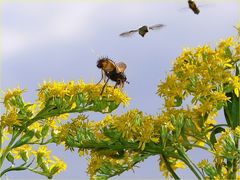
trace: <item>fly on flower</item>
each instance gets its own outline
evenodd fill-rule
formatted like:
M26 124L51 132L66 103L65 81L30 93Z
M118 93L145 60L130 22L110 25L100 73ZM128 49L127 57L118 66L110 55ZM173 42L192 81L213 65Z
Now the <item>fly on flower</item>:
M103 79L105 83L102 89L100 94L102 95L103 92L105 87L109 80L110 79L116 83L114 87L115 88L119 85L120 88L123 88L125 82L129 84L129 83L127 80L125 73L124 73L127 66L126 65L126 64L122 62L116 63L112 60L106 57L102 57L104 58L100 58L97 62L97 67L101 69L102 75L101 79L100 80L97 84L99 84Z
M140 29L133 30L126 32L120 34L121 37L127 37L132 35L137 32L143 37L146 36L144 35L150 31L148 30L156 30L160 29L166 25L160 24L155 24L157 25L149 26L149 27L145 25L139 28Z

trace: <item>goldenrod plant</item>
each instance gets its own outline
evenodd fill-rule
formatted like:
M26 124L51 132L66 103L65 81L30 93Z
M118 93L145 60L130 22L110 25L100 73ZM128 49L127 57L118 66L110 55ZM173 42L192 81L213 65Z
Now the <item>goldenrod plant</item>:
M164 100L164 108L156 115L146 114L137 108L120 115L112 113L120 104L127 105L131 99L119 89L107 86L104 92L100 95L103 85L83 82L45 82L40 87L38 93L38 100L33 104L24 102L22 95L25 91L19 88L6 92L3 99L3 103L5 107L5 113L1 115L0 133L1 139L0 154L0 167L7 167L1 171L0 177L11 171L28 170L51 178L56 174L66 169L66 163L54 156L52 157L47 145L51 143L61 144L67 149L73 151L77 149L80 156L88 155L89 163L87 171L91 179L107 179L133 169L139 163L151 156L159 156L159 168L165 177L180 178L176 171L180 168L189 168L197 179L239 179L240 149L239 141L240 135L240 99L239 95L240 85L239 65L240 55L240 45L239 38L231 37L225 40L221 40L213 49L209 44L190 49L184 49L181 55L177 57L172 70L165 80L160 82L156 93ZM189 151L200 149L213 157L209 159L203 159L199 162L194 162L189 155ZM107 115L100 121L92 121L84 113L86 112L99 112ZM218 123L216 119L220 111L224 111L225 123ZM71 113L78 113L77 118L63 122ZM18 161L23 161L19 165Z
M51 157L51 150L48 149L47 145L51 143L60 143L61 131L65 125L64 126L62 120L68 118L70 113L82 113L92 111L94 112L109 113L118 107L120 103L126 104L129 102L129 98L118 89L114 89L109 86L103 96L99 96L102 86L103 85L86 84L82 81L77 83L71 82L67 83L59 82L45 82L39 89L37 101L33 104L24 102L22 95L26 90L18 88L6 92L3 99L3 103L5 107L5 113L1 115L0 134L0 169L1 167L0 177L11 171L29 170L31 171L45 176L51 178L56 174L66 169L67 166L64 161L55 156Z

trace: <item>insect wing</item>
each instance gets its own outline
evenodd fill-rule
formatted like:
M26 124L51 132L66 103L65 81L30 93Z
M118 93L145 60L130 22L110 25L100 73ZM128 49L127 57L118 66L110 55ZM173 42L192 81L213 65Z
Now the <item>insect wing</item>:
M104 71L107 72L113 71L116 67L116 66L115 62L109 59L104 62L106 62L103 68Z
M125 32L120 34L119 36L123 37L127 37L131 36L135 33L139 31L137 30L130 30L132 31Z
M116 67L117 70L117 73L123 73L127 67L127 65L125 63L121 62L117 63L116 65L117 69Z
M150 26L149 29L154 30L158 30L164 27L166 25L162 24L155 24L157 25Z

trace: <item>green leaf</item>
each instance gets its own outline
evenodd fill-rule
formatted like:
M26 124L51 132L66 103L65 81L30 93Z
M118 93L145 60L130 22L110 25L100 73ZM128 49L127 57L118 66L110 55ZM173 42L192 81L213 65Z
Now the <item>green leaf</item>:
M28 152L26 151L20 151L20 155L22 159L26 162L29 160Z
M14 163L14 157L11 152L9 152L6 157L8 161L12 163L13 165Z
M229 92L231 93L226 93L227 97L229 97L231 98L230 101L227 102L227 106L224 107L224 112L225 118L229 126L233 128L231 129L235 129L240 123L240 97L237 97L235 93L233 92Z
M49 125L47 124L46 123L42 129L41 133L42 137L45 137L47 134L49 129Z
M227 106L224 107L224 114L227 124L231 127L232 127L231 124L232 120L230 119L232 119L230 111L231 108L228 107L231 106L230 102L227 102ZM229 93L225 94L229 97L227 94Z
M12 147L12 149L18 147L27 143L32 139L34 135L34 131L29 131L19 139Z
M118 130L110 129L109 129L105 127L105 128L102 129L104 134L105 135L110 138L116 140L117 140L121 139L122 135L122 133L117 131Z
M226 53L227 57L231 58L229 57L232 57L232 53L230 47L226 47L225 50L225 55Z
M174 102L176 107L178 107L182 105L182 97L178 96L175 97L175 102Z
M236 65L236 76L238 76L240 71L240 69L238 65Z
M213 128L213 130L210 136L210 140L213 146L217 141L216 138L216 134L220 133L225 130L224 128L220 127L215 127L217 128Z

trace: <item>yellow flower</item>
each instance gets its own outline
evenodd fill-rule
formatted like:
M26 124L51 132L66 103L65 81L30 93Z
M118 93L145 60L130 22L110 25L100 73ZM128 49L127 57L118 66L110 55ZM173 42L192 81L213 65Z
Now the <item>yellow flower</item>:
M10 134L11 130L9 133L9 130L5 128L4 130L3 128L2 135L2 142L3 144L5 140L9 140L9 136L11 133ZM1 139L0 138L0 140L1 140ZM0 154L1 154L1 153L0 152Z
M18 120L18 115L17 110L18 109L14 108L12 109L7 112L2 116L1 117L1 125L3 128L6 127L12 128L15 125L21 126L22 124L21 120L19 118Z
M234 134L238 137L240 137L240 126L237 126L234 131Z
M237 155L238 154L238 150L235 145L233 138L234 130L233 132L230 128L226 128L224 132L222 132L220 137L218 139L216 143L214 144L215 150L216 155L219 156L232 157Z
M128 140L134 140L139 142L139 148L141 148L141 150L144 150L146 143L147 143L158 138L158 134L154 131L154 124L155 120L152 116L148 115L144 115L143 112L139 111L138 109L134 109L120 116L115 116L117 115L112 116L112 120L108 115L107 120L109 122L110 122L112 127L116 129L117 129L117 131L122 133L122 136Z
M45 146L40 146L38 150L37 151L33 151L33 153L35 156L42 157L46 158L49 162L51 162L50 158L51 150L48 150L48 147L44 145Z
M169 157L168 160L168 162L173 170L175 171L179 168L185 169L186 168L184 163L183 162L171 157ZM170 172L168 170L164 160L161 155L160 158L160 171L162 171L164 176L167 178L170 176Z
M54 156L53 155L54 160L55 160L53 164L51 165L49 169L51 174L52 175L57 174L64 170L66 170L67 166L67 165L64 161L59 159L58 157Z
M207 159L203 159L199 164L198 162L198 166L203 169L204 168L209 165L209 163Z
M89 162L87 172L90 176L91 180L97 172L99 170L103 163L103 158L98 155L97 153L91 152L91 158Z
M14 155L15 159L19 159L22 157L20 155L22 151L27 152L29 156L33 153L32 148L33 147L27 144L26 144L24 145L23 145L19 147L15 148L11 150Z
M237 97L239 97L240 83L240 76L235 76L231 78L229 78L230 83L232 84L234 89L234 93L235 93Z
M224 40L221 41L218 45L219 48L223 48L228 47L234 45L234 40L233 42L234 38L233 36L229 37L228 39Z
M77 107L78 103L77 105L74 100L80 97L78 95L82 97L81 101L91 102L95 101L99 101L103 100L103 98L110 102L113 101L117 103L123 103L123 105L127 105L129 103L130 99L129 97L118 88L114 89L113 87L107 86L101 97L100 93L102 89L103 85L104 84L99 84L97 85L93 83L85 84L84 80L80 80L78 83L74 83L74 81L70 81L69 83L59 82L54 81L52 82L45 82L44 80L44 85L40 86L39 97L38 102L40 103L40 107L43 108L47 100L53 98L60 98L65 102L69 103L70 109L78 108Z
M7 91L5 94L4 99L4 104L7 109L9 109L11 106L11 99L13 99L17 97L23 95L21 94L27 90L23 89L20 89L19 87L14 89L13 90L13 91L9 89Z
M35 132L39 131L40 133L42 129L42 125L37 121L35 122L29 126L29 130L34 130Z

